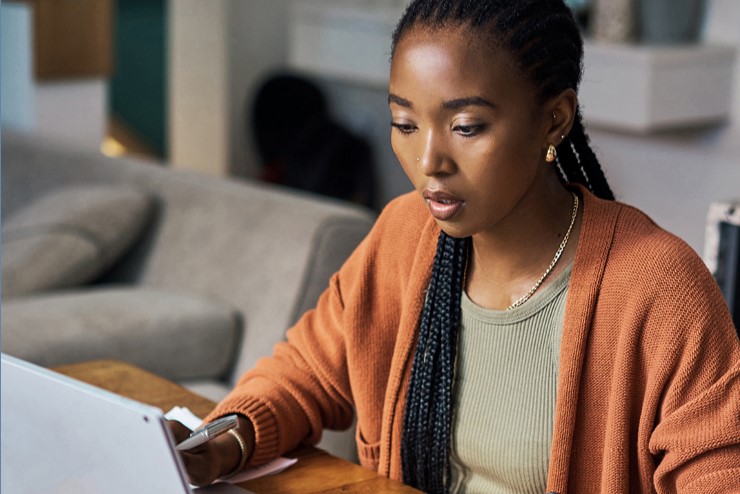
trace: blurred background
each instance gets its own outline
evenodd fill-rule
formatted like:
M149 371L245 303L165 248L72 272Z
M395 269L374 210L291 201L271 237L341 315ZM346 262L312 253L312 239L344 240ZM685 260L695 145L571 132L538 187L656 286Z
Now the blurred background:
M2 127L32 132L41 138L66 141L110 155L131 155L151 162L153 166L171 166L217 176L264 180L357 202L377 210L410 187L390 148L387 91L390 36L407 0L31 0L1 2L0 55ZM682 237L700 254L704 249L707 212L713 202L740 199L740 70L736 61L740 43L740 2L734 0L574 0L570 2L587 37L585 73L580 97L592 141L618 198L644 210L664 227Z

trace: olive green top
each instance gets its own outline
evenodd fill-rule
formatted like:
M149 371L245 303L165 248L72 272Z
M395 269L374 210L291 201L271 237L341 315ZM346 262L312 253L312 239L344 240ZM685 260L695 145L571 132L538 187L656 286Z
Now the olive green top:
M571 264L551 283L535 293L529 301L512 310L489 310L476 305L464 293L461 302L462 314L457 358L452 431L452 492L531 493L545 493L553 429L559 361L559 353L567 289L572 268Z

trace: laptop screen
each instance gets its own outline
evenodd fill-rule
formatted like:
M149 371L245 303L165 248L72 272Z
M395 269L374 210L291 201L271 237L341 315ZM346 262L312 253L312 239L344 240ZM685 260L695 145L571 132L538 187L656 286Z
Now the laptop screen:
M191 493L180 459L160 410L3 354L1 371L2 415L1 447L2 455L2 470L1 491L16 494L73 494ZM242 494L247 491L230 486Z

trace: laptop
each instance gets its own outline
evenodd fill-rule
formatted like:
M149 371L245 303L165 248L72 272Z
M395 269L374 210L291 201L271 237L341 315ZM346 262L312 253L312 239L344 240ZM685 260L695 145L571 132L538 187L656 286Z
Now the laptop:
M0 448L2 473L0 492L16 494L216 494L248 494L247 490L223 482L203 488L191 487L161 410L115 394L2 353L1 382L1 423Z

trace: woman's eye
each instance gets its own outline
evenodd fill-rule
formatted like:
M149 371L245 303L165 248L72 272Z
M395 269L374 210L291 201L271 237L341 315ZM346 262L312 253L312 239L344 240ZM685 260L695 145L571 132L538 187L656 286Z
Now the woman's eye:
M412 133L415 129L415 126L411 124L401 123L395 122L391 122L391 126L396 129L400 131L403 134L408 134Z
M474 136L482 131L485 125L457 125L453 127L453 131L461 135L466 137L470 137Z

